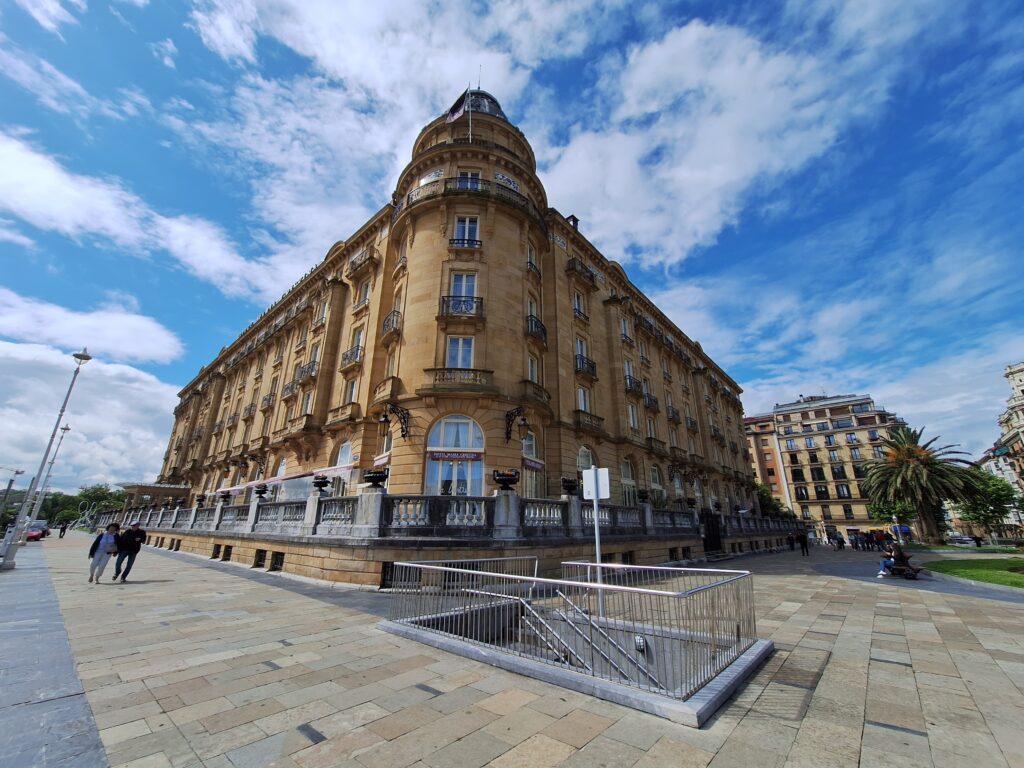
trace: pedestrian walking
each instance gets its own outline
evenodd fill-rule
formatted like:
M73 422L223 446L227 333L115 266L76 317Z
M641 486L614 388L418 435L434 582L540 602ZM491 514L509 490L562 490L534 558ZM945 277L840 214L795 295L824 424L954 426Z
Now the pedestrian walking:
M789 533L787 537L787 541L790 551L795 551L795 547L796 539L793 533Z
M60 527L59 532L59 539L64 539L68 526L68 522L63 522Z
M88 581L92 583L99 583L103 572L111 555L117 554L118 534L121 527L116 523L112 523L107 526L106 531L98 534L89 551L90 565L90 573Z
M801 556L809 556L808 539L806 532L801 532L797 538L801 549Z
M121 534L118 540L118 552L115 564L114 579L115 583L120 577L121 583L125 583L143 543L146 539L146 532L141 528L139 521L133 521L128 529Z

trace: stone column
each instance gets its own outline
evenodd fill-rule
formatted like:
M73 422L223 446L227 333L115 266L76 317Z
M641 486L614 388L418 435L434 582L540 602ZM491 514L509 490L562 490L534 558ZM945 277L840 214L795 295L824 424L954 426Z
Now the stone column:
M506 540L520 538L522 534L521 530L520 497L513 491L496 490L494 493L495 505L493 528L493 538Z
M222 510L225 505L223 501L219 500L216 503L213 521L213 525L211 530L216 531L219 527L221 520Z
M246 523L241 530L244 532L251 533L255 531L255 527L257 522L258 510L260 498L254 494L253 494L250 502L248 515Z
M312 494L307 498L305 515L302 527L299 534L305 536L310 536L314 535L317 524L317 519L321 495L318 490L314 490Z
M655 532L654 511L652 504L649 501L640 503L640 506L642 514L642 522L646 533L652 536Z
M194 505L191 510L190 518L188 528L190 530L195 528L197 514L199 507L198 503L194 503Z
M584 529L581 501L577 495L573 494L569 495L563 494L560 499L568 502L570 536L574 538L581 538L585 537L586 533Z
M358 502L353 517L352 536L358 538L374 538L378 537L380 529L383 500L386 494L383 488L366 487L361 489L358 498Z

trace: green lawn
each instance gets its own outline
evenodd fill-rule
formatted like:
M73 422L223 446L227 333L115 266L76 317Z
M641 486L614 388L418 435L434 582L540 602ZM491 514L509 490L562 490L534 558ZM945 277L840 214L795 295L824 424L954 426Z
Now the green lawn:
M927 563L925 567L930 570L972 580L1008 586L1024 588L1024 573L1014 573L1008 569L1015 568L1024 570L1024 558L1011 558L958 560L935 561Z
M1014 554L1019 551L1016 547L1007 545L1001 545L997 546L989 545L984 545L979 548L975 546L937 545L924 545L923 544L905 544L903 548L909 550L926 551L961 552L965 554L976 553L993 553Z

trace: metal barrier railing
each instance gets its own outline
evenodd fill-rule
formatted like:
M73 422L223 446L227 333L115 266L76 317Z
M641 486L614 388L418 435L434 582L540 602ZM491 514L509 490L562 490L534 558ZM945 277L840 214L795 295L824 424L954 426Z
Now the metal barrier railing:
M567 562L563 567L581 579L548 579L518 572L524 566L496 560L393 564L390 619L396 623L455 638L499 652L522 657L676 699L687 699L732 663L757 640L750 572L663 568L657 569L600 566L603 583L597 583L597 565ZM650 584L642 587L615 581Z

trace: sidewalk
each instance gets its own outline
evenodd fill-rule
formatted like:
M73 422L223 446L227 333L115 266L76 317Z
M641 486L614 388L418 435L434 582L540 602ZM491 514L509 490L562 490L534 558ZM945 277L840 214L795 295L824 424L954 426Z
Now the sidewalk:
M1016 602L940 592L883 580L852 578L827 572L839 567L858 574L872 567L867 553L817 551L808 559L786 553L738 559L729 565L754 570L759 635L773 638L779 650L708 726L698 731L498 670L380 632L374 626L386 596L319 586L147 548L136 563L135 584L86 584L85 535L44 543L77 666L111 765L139 768L205 766L211 768L340 766L344 768L602 766L747 768L754 766L969 766L1024 766L1024 606Z
M60 766L103 767L107 762L91 710L78 677L60 610L40 544L31 543L19 548L15 570L0 572L0 593L2 600L0 619L0 765L11 768Z

